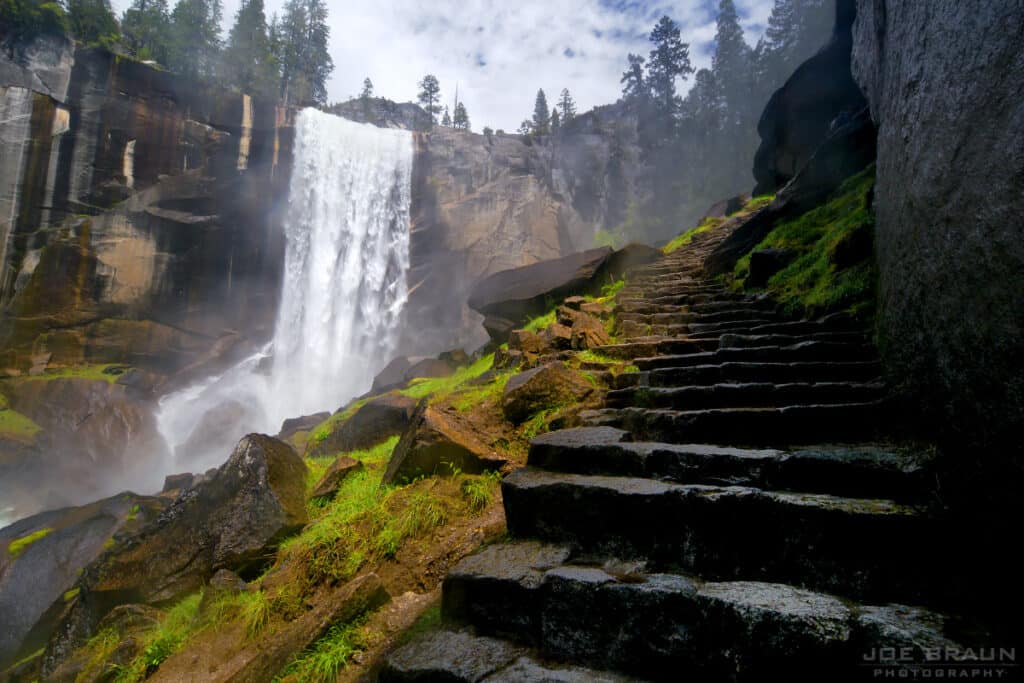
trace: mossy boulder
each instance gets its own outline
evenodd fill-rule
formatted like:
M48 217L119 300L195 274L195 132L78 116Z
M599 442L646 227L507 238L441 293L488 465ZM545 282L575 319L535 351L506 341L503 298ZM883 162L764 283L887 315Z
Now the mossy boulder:
M484 438L475 430L470 421L455 411L444 411L423 401L419 405L408 428L395 448L383 479L384 484L408 482L422 476L452 473L456 470L471 474L498 470L506 464L507 460L485 442Z
M503 395L502 408L506 418L516 424L522 423L531 416L543 411L550 411L560 409L570 405L583 403L594 394L595 388L587 379L570 370L560 363L553 363L513 375L506 384Z
M334 424L324 438L317 440L315 437L308 442L306 453L307 457L315 457L367 449L403 432L409 425L416 407L416 400L399 394L387 394L368 401L349 417Z

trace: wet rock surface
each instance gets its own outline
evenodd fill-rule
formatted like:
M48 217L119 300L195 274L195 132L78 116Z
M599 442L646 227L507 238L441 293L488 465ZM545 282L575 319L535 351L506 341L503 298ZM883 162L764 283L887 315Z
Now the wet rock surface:
M416 405L415 399L393 393L370 400L351 416L330 432L322 441L307 446L307 455L316 456L367 449L405 431L411 422Z
M97 623L115 606L127 603L164 604L202 587L218 569L229 568L244 574L258 570L266 560L268 552L279 540L301 528L307 521L305 502L305 465L290 446L265 435L244 436L229 460L208 479L182 493L154 522L119 542L98 561L88 566L78 584L81 590L71 608L62 618L44 658L44 671L53 671L75 648L96 632Z

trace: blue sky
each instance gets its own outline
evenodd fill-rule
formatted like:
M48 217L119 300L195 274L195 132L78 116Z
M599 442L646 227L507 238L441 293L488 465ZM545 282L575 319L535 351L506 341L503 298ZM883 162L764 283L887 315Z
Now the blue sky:
M543 87L551 104L563 87L569 87L581 111L616 100L620 92L619 79L630 51L647 55L649 30L660 16L666 13L680 24L684 39L691 43L691 59L697 68L709 66L717 0L327 0L330 12L331 38L330 50L336 67L329 85L330 100L343 100L358 93L365 76L372 78L377 94L401 101L415 99L418 79L430 72L440 79L444 101L450 105L456 89L468 108L474 131L486 125L511 131L531 114L536 90ZM753 44L763 31L773 0L735 0L749 42ZM238 7L238 0L225 0L225 25L229 26ZM284 0L266 0L268 14L280 10ZM129 0L114 0L115 8L120 12Z

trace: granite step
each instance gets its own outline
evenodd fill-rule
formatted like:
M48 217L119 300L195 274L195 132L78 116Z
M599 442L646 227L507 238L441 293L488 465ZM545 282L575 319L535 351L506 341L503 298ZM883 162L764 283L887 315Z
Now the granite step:
M642 477L684 484L707 484L721 486L744 486L764 489L828 494L847 497L885 498L908 503L927 501L932 477L929 454L904 447L870 443L844 444L818 444L785 450L771 449L748 449L702 444L674 444L654 442L633 442L628 432L610 427L582 427L551 432L534 438L531 442L527 465L541 469L577 474Z
M716 580L778 581L858 599L881 600L899 599L923 603L941 601L947 592L959 590L946 571L942 556L942 523L919 509L887 499L850 498L825 494L770 491L752 487L681 484L644 478L573 474L526 467L507 475L501 486L510 535L568 545L583 556L608 556L628 560L644 560L654 572L675 568Z
M808 382L788 383L751 382L747 383L723 383L669 387L640 387L612 390L606 395L605 406L611 408L634 407L661 408L684 410L738 407L775 407L804 404L820 405L858 403L883 399L886 394L884 384L877 382Z
M801 382L834 382L843 381L862 382L878 380L881 374L881 363L876 360L861 361L819 361L782 363L760 362L730 362L682 367L664 367L640 373L641 377L634 380L652 387L672 387L733 382L753 382L757 381L782 383Z
M619 559L573 560L568 546L521 541L491 546L461 561L444 580L443 616L452 623L470 625L479 633L497 636L537 649L544 656L606 669L614 669L660 681L697 680L729 681L860 680L864 655L878 648L908 648L923 659L923 647L960 647L952 618L921 608L891 604L867 605L783 583L746 580L713 581L681 572L648 571Z
M737 348L726 348L700 353L663 355L636 359L637 366L642 370L651 370L661 368L674 368L735 362L758 363L764 362L779 363L837 361L864 361L877 359L877 351L872 345L829 341L806 341L786 346L772 346Z
M677 443L709 443L742 446L784 446L832 441L866 441L884 439L891 430L885 400L857 403L760 407L715 408L694 410L653 409L637 407L613 408L582 412L581 417L585 426L610 426L630 431L637 440Z

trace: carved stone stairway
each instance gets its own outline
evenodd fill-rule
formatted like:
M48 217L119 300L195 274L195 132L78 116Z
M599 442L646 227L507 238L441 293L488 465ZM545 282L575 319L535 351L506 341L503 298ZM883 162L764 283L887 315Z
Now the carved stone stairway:
M444 580L444 629L415 639L389 656L381 675L382 681L611 681L870 680L875 672L914 666L906 662L870 664L881 647L919 657L928 649L961 647L964 636L963 595L944 558L946 523L930 504L931 479L926 456L887 443L889 408L874 346L864 331L845 315L794 321L765 298L734 293L699 275L704 256L723 236L710 231L677 253L634 271L618 298L617 319L625 340L598 351L634 362L640 371L618 375L605 409L584 415L588 426L545 434L533 440L527 466L508 475L501 486L511 541L489 547L461 562Z

